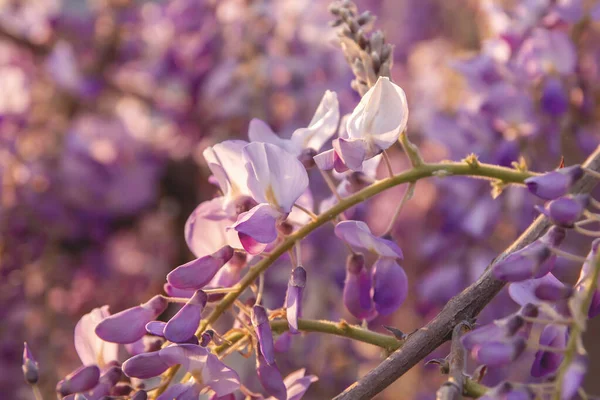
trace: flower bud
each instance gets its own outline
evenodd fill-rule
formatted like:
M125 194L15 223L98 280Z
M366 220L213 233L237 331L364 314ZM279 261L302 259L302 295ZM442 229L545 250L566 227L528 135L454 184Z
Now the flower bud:
M472 352L474 358L476 359L478 363L487 365L488 367L492 367L506 365L510 363L520 356L526 347L526 340L521 337L513 337L512 339L503 341L493 342L488 342L474 348Z
M548 217L553 224L570 229L580 218L585 208L589 202L589 195L578 195L576 196L565 196L549 202L544 209L537 208L538 210Z
M210 342L211 342L214 336L214 331L209 329L209 330L204 331L201 336L199 343L199 345L203 347L207 347Z
M123 364L122 369L126 376L141 379L148 379L160 375L169 368L169 364L165 363L161 358L158 351L139 354L126 360Z
M160 321L152 321L148 323L147 323L145 327L146 331L151 335L157 336L164 337L164 329L166 325L166 322Z
M34 358L28 345L27 342L24 342L23 360L22 365L22 369L25 380L28 384L33 385L37 383L39 379L39 368L38 364Z
M531 193L545 200L554 200L566 194L574 183L580 179L584 174L583 169L578 165L563 168L537 176L526 179L525 183Z
M375 262L372 276L374 289L372 298L378 313L382 315L388 315L394 312L406 299L408 292L408 279L404 270L393 258L385 257L381 257Z
M176 343L184 342L193 336L200 323L202 311L206 305L208 297L202 290L197 290L196 292L188 301L167 323L164 328L164 335L167 340Z
M82 366L57 383L56 390L61 396L66 396L70 394L87 391L93 388L98 384L100 376L100 371L98 367L94 365L89 366Z
M564 285L561 287L551 284L546 283L542 283L536 287L534 293L537 298L543 301L547 301L554 302L567 299L571 297L575 290L571 287Z
M274 364L275 360L274 355L274 343L273 336L266 311L264 307L259 305L255 305L252 310L251 318L252 324L255 328L256 333L260 346L260 351L268 364Z
M287 321L289 325L290 333L298 333L298 319L302 313L302 300L304 289L306 282L306 271L301 265L293 269L289 282L285 301Z
M233 257L234 251L230 246L225 246L213 254L196 259L176 268L167 275L167 281L176 288L183 289L192 289L197 290L202 288L208 284L222 267Z
M145 327L147 323L155 319L166 310L168 303L167 299L159 295L152 298L147 302L139 306L128 309L107 317L98 324L95 329L96 334L102 339L109 342L125 344L132 343L142 338L146 333Z
M531 368L531 375L537 378L549 375L555 372L560 365L564 357L564 355L558 352L540 350L536 352L534 361ZM550 325L545 326L540 336L539 343L542 346L552 347L558 350L564 349L567 342L567 330L566 326L559 326L550 324Z
M542 277L553 269L556 256L554 256L549 248L557 246L561 243L565 235L564 229L557 227L552 227L543 237L515 252L511 254L503 260L494 265L493 270L494 276L501 280L513 282L518 282L529 279Z

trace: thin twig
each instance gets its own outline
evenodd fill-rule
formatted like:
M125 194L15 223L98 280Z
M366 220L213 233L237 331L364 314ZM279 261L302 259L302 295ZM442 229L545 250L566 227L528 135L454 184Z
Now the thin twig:
M460 400L462 397L465 379L466 353L460 339L462 335L471 329L471 325L468 321L463 321L456 326L453 331L452 338L451 351L449 355L449 379L440 388L437 392L436 399L439 400Z
M492 275L492 267L498 262L541 237L551 223L543 216L539 216L521 236L503 253L493 261L478 280L448 302L439 314L423 328L418 330L409 336L401 349L395 352L361 379L335 398L335 400L368 399L382 391L447 340L455 325L461 321L474 318L500 291L505 286L506 282L498 280ZM572 194L589 193L596 186L597 180L590 175L586 175L577 182L571 190ZM600 170L600 148L599 146L583 165L591 170Z
M310 217L313 221L317 219L317 215L311 211L304 207L296 203L292 206L302 211Z
M400 202L399 202L395 211L386 229L380 236L384 236L390 234L399 216L402 209L407 201L413 196L416 183L412 182L414 183L410 183Z
M390 159L386 151L384 150L382 153L384 161L386 165L388 171L389 177L393 177L394 175Z

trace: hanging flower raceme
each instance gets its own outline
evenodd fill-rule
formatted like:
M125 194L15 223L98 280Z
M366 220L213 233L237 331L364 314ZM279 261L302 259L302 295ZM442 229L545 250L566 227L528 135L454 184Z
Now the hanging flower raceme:
M288 319L289 329L290 333L298 333L298 318L301 317L302 311L302 300L305 284L306 286L306 270L301 266L294 268L290 277L287 290L285 302L287 321Z
M558 198L567 194L573 184L577 181L584 175L584 170L578 165L563 168L537 176L526 179L525 183L531 193L545 200L553 200Z
M301 128L294 131L290 139L283 139L276 135L267 124L262 121L254 118L250 123L248 135L251 142L256 142L269 143L280 147L304 161L312 162L312 158L323 146L331 137L336 131L340 118L339 105L336 93L331 91L326 91L318 106L312 119L307 128Z
M302 164L290 154L281 148L271 144L261 143L251 143L243 148L243 156L248 173L248 187L253 197L259 204L250 210L239 215L237 222L230 228L236 231L243 246L250 254L257 254L263 251L269 243L273 242L277 237L277 224L286 219L296 201L308 187L308 176Z
M364 263L364 258L351 256L347 263L344 293L345 303L351 313L359 318L371 317L375 316L369 305L373 304L377 313L383 315L388 315L394 312L406 299L408 292L408 281L405 271L395 260L404 258L401 249L392 241L374 236L366 224L361 221L343 221L336 225L335 234L347 243L354 249L373 252L379 256L373 267L371 277L366 276L367 272L363 269ZM367 302L366 297L368 292L371 299Z
M513 253L501 261L495 264L493 268L493 272L495 277L501 280L516 282L534 278L539 278L545 275L553 269L556 257L549 248L559 246L565 236L565 230L556 226L551 228L544 236L523 248Z
M363 97L347 121L346 130L346 136L333 140L333 148L314 157L318 167L325 170L334 169L339 172L349 169L356 171L360 171L365 160L372 158L388 148L398 141L400 134L406 129L408 118L408 109L406 96L403 90L392 82L386 77L379 77L376 83Z
M239 389L240 383L238 374L223 363L215 355L210 353L207 349L197 345L189 344L175 344L154 352L140 354L125 361L123 365L123 371L127 376L142 379L148 379L160 375L170 367L179 364L187 372L196 378L195 388L186 388L193 393L207 387L214 391L217 396L225 396ZM183 388L179 387L173 391L184 393Z
M168 305L168 300L160 295L156 295L147 302L139 306L128 309L107 317L98 323L95 329L97 336L103 340L108 342L124 344L133 343L140 339L145 335L146 331L145 327L147 323L154 320L165 311Z

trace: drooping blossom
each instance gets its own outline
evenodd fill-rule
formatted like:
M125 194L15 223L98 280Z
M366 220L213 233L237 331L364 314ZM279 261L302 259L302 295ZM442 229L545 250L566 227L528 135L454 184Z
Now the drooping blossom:
M167 281L176 288L183 289L192 289L197 290L206 286L214 277L217 273L226 263L230 261L234 254L234 250L229 246L225 246L214 253L191 261L176 268L167 275Z
M582 169L579 165L563 168L537 176L525 179L525 183L531 193L545 200L554 200L566 194L574 183L580 179L584 173Z
M377 311L380 315L388 315L394 312L405 300L408 294L408 279L404 270L396 261L393 257L380 257L373 266L372 281L373 279L373 293L372 297Z
M371 319L376 315L375 306L371 294L372 281L370 274L366 271L364 258L362 254L351 254L348 258L346 264L346 276L343 291L343 302L345 306L352 315L359 319Z
M257 354L256 359L256 369L259 380L263 387L274 399L281 400L287 400L287 389L277 365L274 362L268 363L262 354Z
M391 240L384 239L373 235L370 230L367 224L361 221L355 221L349 220L338 223L335 228L335 235L349 244L353 249L373 252L379 256L403 259L402 251L396 243Z
M83 366L79 368L59 382L56 387L56 391L63 396L66 396L72 393L84 392L94 388L98 384L100 376L100 369L95 365L90 365L88 366Z
M557 370L565 355L559 352L566 347L567 339L567 327L563 325L560 326L556 325L550 324L545 326L540 336L539 343L540 345L554 348L558 351L539 350L536 352L534 361L531 370L531 375L534 377L543 377L553 373Z
M202 312L207 303L208 297L202 290L198 290L187 302L167 323L164 328L164 337L171 342L178 343L185 342L193 336L200 323Z

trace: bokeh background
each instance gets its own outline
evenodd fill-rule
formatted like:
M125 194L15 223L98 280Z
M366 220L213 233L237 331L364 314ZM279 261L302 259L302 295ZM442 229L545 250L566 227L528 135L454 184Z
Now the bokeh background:
M40 364L42 390L51 399L56 381L80 365L73 344L73 329L79 318L93 308L107 303L113 312L138 304L161 291L167 272L192 258L183 238L183 223L197 204L216 195L201 155L204 147L226 139L246 138L249 119L262 118L283 136L307 125L325 89L337 91L343 114L351 111L360 98L350 88L352 74L338 46L326 0L0 0L0 400L33 398L21 376L22 341L27 340ZM392 78L407 91L410 106L409 133L427 160L460 159L474 151L483 161L508 165L522 157L533 170L556 169L564 155L566 165L582 161L599 143L598 126L600 91L600 24L593 18L576 12L577 1L409 0L360 0L356 5L377 15L376 26L395 47ZM493 201L488 183L456 178L421 182L392 232L403 251L411 288L408 301L393 316L371 322L373 330L389 324L409 333L426 323L453 296L474 280L491 260L535 218L534 201L523 189L508 189ZM380 352L371 346L313 334L294 339L291 351L278 357L284 375L300 367L320 377L304 398L328 399L380 362ZM303 242L308 279L305 316L355 322L341 304L345 249L326 226ZM381 399L430 399L443 378L437 370L420 365L383 393ZM395 188L357 209L355 218L365 219L376 233L384 230L405 188ZM275 266L268 271L265 304L273 309L282 305L288 269ZM516 307L504 292L482 315L482 321L504 316ZM251 361L235 355L231 360L248 386L260 392ZM486 382L492 384L510 375L521 378L534 353L524 356L523 366L491 372ZM565 261L557 266L557 275L569 282L577 278L577 266ZM583 254L590 241L570 234L566 250ZM561 31L569 38L567 48L542 34ZM408 166L397 149L390 154L396 172ZM329 196L325 184L313 186L316 204ZM600 332L596 324L588 333L591 354L600 354L592 338ZM600 393L600 382L589 379L589 392ZM591 378L598 369L592 356ZM594 2L580 2L589 11ZM431 356L445 356L446 348Z

